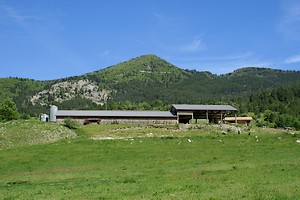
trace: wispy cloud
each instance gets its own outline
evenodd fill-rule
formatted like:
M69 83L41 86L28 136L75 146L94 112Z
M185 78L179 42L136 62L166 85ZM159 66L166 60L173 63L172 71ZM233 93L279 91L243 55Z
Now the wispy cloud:
M292 0L285 0L287 1L283 1L283 3L281 7L282 13L282 14L281 18L278 24L278 28L279 32L283 33L286 37L288 37L292 39L298 39L300 34L300 1Z
M6 21L12 21L20 25L25 25L23 24L30 20L40 20L40 17L36 16L33 16L21 14L18 10L8 5L4 4L0 2L0 10L2 14L0 20L2 17L2 21L4 19Z
M170 19L165 15L158 13L152 13L152 14L158 21L161 25L165 25L168 21L169 22Z
M13 30L17 30L18 34L25 36L26 40L20 40L20 43L24 41L29 44L27 49L25 55L35 54L39 54L38 50L44 52L48 53L46 57L52 58L52 60L59 60L59 64L57 64L65 74L69 74L66 72L72 67L72 72L81 71L85 70L88 65L81 55L72 48L69 47L61 37L60 32L63 28L63 24L59 21L59 17L56 12L49 10L45 11L36 9L32 10L28 7L23 7L22 6L23 10L16 6L13 6L0 0L0 23L8 25L7 28ZM9 37L19 40L20 39L14 35L10 35ZM43 62L40 58L35 62Z
M185 44L181 47L181 51L190 52L194 52L202 50L206 48L206 46L203 42L202 39L194 39L194 40L186 44Z
M244 52L246 53L241 53L224 55L213 57L208 57L192 56L194 57L187 56L184 58L176 59L175 57L172 62L178 66L181 67L188 67L189 69L193 68L198 70L201 71L209 71L216 74L222 74L231 72L236 69L244 67L270 67L273 63L269 60L264 58L264 57L253 52Z
M294 55L289 57L285 59L284 63L287 64L296 63L300 63L300 54L296 54L298 55Z
M105 57L109 55L110 53L110 51L108 50L106 50L102 52L98 55L101 57Z
M255 57L255 53L251 52L244 52L246 53L242 53L227 55L220 56L208 57L203 57L197 56L199 57L194 57L192 60L195 61L200 61L198 62L205 61L223 61L234 61L247 60L253 57ZM190 60L192 59L188 58L188 60Z

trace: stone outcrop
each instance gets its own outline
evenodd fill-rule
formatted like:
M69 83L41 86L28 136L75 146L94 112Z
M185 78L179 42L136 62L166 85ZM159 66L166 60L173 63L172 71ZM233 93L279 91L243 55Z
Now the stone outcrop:
M40 92L39 92L30 98L31 103L34 105L42 105L42 106L51 104L56 102L61 103L64 101L70 100L78 97L91 100L93 102L99 105L103 105L106 102L111 91L99 88L97 84L97 83L91 81L87 79L83 80L69 81L65 81L57 83L56 83L51 86L49 90L44 90Z

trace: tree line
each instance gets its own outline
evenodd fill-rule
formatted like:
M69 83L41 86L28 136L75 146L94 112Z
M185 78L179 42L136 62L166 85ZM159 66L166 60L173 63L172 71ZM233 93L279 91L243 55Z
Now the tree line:
M241 115L249 115L253 116L256 120L258 126L279 127L293 127L300 131L300 84L296 84L291 86L281 87L267 91L249 95L249 96L241 98L231 99L231 102L234 102L238 109Z

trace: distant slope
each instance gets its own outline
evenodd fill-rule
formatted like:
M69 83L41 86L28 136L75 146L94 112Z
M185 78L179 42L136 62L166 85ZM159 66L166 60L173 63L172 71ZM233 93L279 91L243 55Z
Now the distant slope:
M132 82L138 82L142 84L146 82L148 84L154 83L159 85L164 86L187 79L190 74L188 71L183 70L160 58L154 55L150 54L148 55L144 55L116 65L108 67L108 68L91 73L85 75L85 77L96 82L103 84L105 86L109 85L112 89L118 89L119 84L126 84Z
M143 92L142 87L139 91L137 86L132 86L137 88L133 91L138 97L138 93L147 97L151 99L150 95L153 94L159 98L169 103L177 102L178 103L202 103L214 101L221 101L223 97L225 99L234 97L245 96L261 91L262 92L274 88L291 85L291 84L300 83L300 73L295 71L290 71L276 70L265 68L242 68L231 73L219 76L212 74L209 72L204 72L188 71L188 78L182 80L182 81L169 84L168 87L153 87L149 88L148 93Z
M292 127L296 129L296 130L300 130L300 83L295 83L295 84L283 86L274 89L274 88L266 91L254 93L249 95L242 98L238 98L232 99L236 107L240 113L245 113L249 114L256 119L257 125L261 127L267 126L268 127L282 127Z
M244 96L246 97L254 93L267 91L275 88L288 86L293 84L300 83L300 71L287 71L264 68L244 68L236 70L232 73L221 75L215 75L209 72L200 72L193 70L183 70L164 60L152 54L142 56L93 72L85 74L81 76L70 77L49 81L37 81L26 79L9 78L7 79L0 79L0 97L3 98L7 96L12 98L16 102L18 107L21 111L34 114L46 109L51 104L57 105L61 108L68 109L91 109L93 108L102 109L106 108L107 104L113 108L112 104L120 102L135 103L149 102L151 103L159 101L167 104L176 103L221 103L233 98Z
M18 121L14 121L3 123L0 122L1 129L0 140L0 149L12 148L36 144L51 143L56 142L60 140L67 139L73 139L77 137L75 132L60 124L47 123L33 120L20 120Z
M80 76L72 77L51 81L51 86L47 89L39 92L31 98L31 102L35 105L43 105L56 104L61 107L70 109L72 104L74 107L81 106L81 108L94 106L92 104L104 105L108 99L115 101L130 101L135 102L150 101L158 99L164 100L163 96L153 94L155 93L159 94L160 93L166 94L166 91L160 92L169 86L187 79L193 75L193 73L187 70L183 70L160 58L151 54L138 57L107 68Z
M40 106L33 107L29 102L30 97L35 94L47 87L48 83L49 82L43 81L38 81L30 79L20 78L0 78L0 104L5 98L9 98L12 99L16 103L18 108L21 113L28 113L37 114L45 110L45 109Z
M44 88L46 86L46 82L33 80L32 79L16 78L0 78L0 103L1 101L1 100L7 97L12 98L25 95L32 95L37 92Z
M248 112L261 113L266 110L270 110L274 112L278 112L280 114L285 114L294 117L298 118L300 123L300 120L300 83L294 83L296 84L281 86L282 87L272 89L262 92L253 93L248 96L244 98L236 98L235 101L237 102L239 110L242 112Z

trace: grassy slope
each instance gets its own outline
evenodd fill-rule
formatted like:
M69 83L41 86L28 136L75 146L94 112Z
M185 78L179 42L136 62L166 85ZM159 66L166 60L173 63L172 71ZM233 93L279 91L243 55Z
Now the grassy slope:
M46 123L34 120L21 120L17 121L12 121L4 123L0 123L0 149L4 149L18 147L26 146L34 144L40 144L47 143L56 142L63 139L70 138L75 138L76 136L75 132L70 130L65 127L61 125Z
M250 137L245 131L240 135L230 132L226 135L222 135L219 130L205 128L183 131L178 131L175 126L165 126L161 127L151 126L146 127L117 125L105 126L83 126L79 131L81 137L73 140L64 140L56 143L35 145L0 150L0 162L0 199L132 199L296 199L300 198L299 181L299 144L295 142L297 137L282 133L271 134L261 131L253 131ZM112 136L115 134L130 138L115 140L91 140L90 137L105 136ZM164 135L169 137L148 137L148 136ZM129 139L135 135L141 137ZM188 142L189 138L193 142Z

